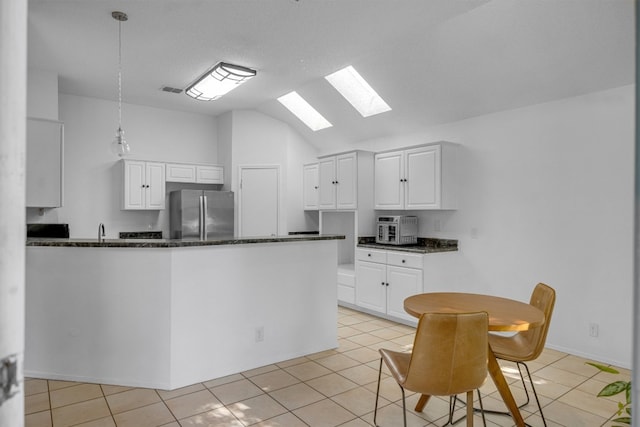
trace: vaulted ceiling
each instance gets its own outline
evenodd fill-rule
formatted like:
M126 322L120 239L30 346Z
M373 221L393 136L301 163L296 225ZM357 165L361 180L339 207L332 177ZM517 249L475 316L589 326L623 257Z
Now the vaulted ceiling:
M498 111L635 83L634 0L190 0L29 0L28 66L58 72L60 93L117 100L118 24L110 15L115 9L127 13L130 19L122 24L123 102L216 116L234 109L255 109L289 124L318 148L419 131L426 127ZM219 60L257 69L257 77L215 102L196 101L183 94L162 92L163 85L183 89ZM394 110L364 119L327 83L323 76L352 64ZM295 89L335 126L313 133L276 101L277 97Z

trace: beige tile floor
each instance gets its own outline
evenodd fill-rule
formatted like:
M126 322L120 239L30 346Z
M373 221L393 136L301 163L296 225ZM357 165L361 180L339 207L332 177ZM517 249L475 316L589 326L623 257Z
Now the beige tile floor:
M414 332L413 328L340 307L338 323L339 348L271 365L171 391L28 378L25 382L25 423L26 427L71 426L98 427L192 426L321 427L341 426L355 427L372 425L379 356L377 351L380 347L407 350L411 348ZM548 349L538 359L529 364L544 410L548 426L594 426L609 425L619 399L594 397L604 385L615 380L629 378L631 372L621 369L621 375L604 374L585 364L585 359ZM384 427L402 426L401 397L400 390L392 378L383 373L378 424ZM433 397L421 414L411 410L407 417L410 427L441 425L447 420L448 399ZM505 374L518 401L522 401L524 393L513 364L501 362ZM482 388L484 406L496 409L504 408L490 378ZM533 402L522 410L526 421L531 426L542 426ZM510 417L487 414L487 426L513 426ZM408 392L408 408L414 408L418 396ZM475 425L482 425L480 415L475 416Z

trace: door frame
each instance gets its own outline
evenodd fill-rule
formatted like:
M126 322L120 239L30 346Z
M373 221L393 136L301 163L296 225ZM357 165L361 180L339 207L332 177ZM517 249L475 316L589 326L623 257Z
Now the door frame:
M280 165L240 165L238 168L238 213L237 217L238 229L238 236L242 237L243 235L242 213L243 187L242 179L244 170L260 169L271 170L275 170L277 178L277 184L276 193L277 197L276 210L276 235L280 235L280 229L281 209L280 205L281 201L280 195L281 191L281 180Z

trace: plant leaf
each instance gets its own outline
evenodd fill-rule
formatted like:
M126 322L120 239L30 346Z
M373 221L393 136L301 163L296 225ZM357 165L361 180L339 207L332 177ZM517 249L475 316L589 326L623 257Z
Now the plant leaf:
M619 418L613 419L612 422L618 422L631 425L631 417L621 417Z
M603 365L598 363L592 362L584 362L587 364L595 367L601 371L614 374L619 374L619 371L611 367Z
M627 390L627 382L621 381L616 381L605 386L600 392L597 396L599 397L604 396L612 396L621 392Z

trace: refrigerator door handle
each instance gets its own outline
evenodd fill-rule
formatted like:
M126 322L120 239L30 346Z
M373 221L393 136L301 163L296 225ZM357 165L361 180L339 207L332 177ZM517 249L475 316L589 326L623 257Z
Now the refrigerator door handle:
M200 196L199 217L199 236L200 240L206 240L206 223L207 201L207 196Z

